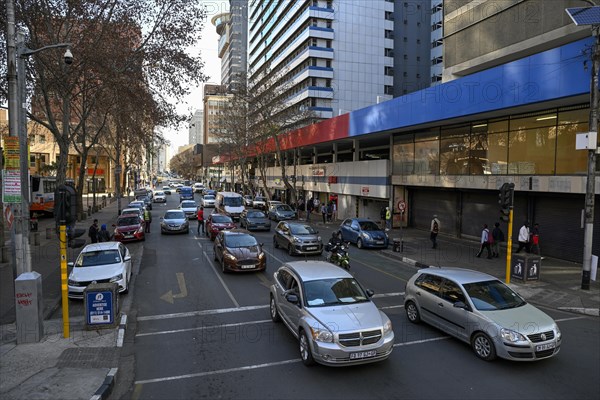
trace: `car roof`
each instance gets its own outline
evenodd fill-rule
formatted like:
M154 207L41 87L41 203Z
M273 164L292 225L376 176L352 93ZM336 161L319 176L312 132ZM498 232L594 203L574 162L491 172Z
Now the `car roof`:
M119 249L119 242L110 241L108 242L101 242L89 244L84 247L81 253L85 252L89 252L102 250Z
M234 235L238 236L242 235L255 236L251 234L251 233L244 229L238 228L230 230L226 230L220 231L225 235Z
M139 213L123 213L116 219L119 219L129 217L134 217L138 218L139 217ZM127 210L126 208L123 212Z
M460 268L455 268L443 267L439 268L435 267L430 268L422 269L417 272L420 273L427 273L439 276L450 279L461 284L465 284L469 283L486 281L493 280L498 280L498 278L488 274L478 271L468 269Z
M340 278L352 278L351 274L343 269L335 265L325 261L311 260L306 260L304 261L297 261L289 262L284 265L293 270L296 274L300 276L303 281L310 281L323 279Z

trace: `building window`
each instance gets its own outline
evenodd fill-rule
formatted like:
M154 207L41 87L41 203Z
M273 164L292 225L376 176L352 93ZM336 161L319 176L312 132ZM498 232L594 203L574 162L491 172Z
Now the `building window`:
M387 57L393 57L394 55L393 49L385 48L384 51L384 55Z
M46 139L45 135L40 135L40 143L42 144L46 143Z
M417 62L421 61L421 57L419 56L417 56Z
M389 85L385 85L384 88L384 93L387 95L393 95L393 86Z
M384 69L384 74L387 76L392 76L394 75L394 71L393 67L387 66L385 66Z
M35 167L36 165L35 159L35 155L30 155L29 158L29 166L31 167Z
M328 28L332 28L332 22L331 20L327 20L326 23L326 27Z
M408 55L406 54L404 54L404 60L408 60Z
M403 73L403 77L407 77L408 75L408 74L405 70Z
M438 39L432 42L432 48L433 48L443 45L443 39Z
M385 13L385 19L391 21L395 20L394 19L393 12L387 11Z
M394 38L394 34L392 30L385 30L384 37L388 39L392 39Z
M434 31L438 29L441 29L442 27L442 22L437 22L432 25L432 31Z
M403 42L406 42L404 43L408 42L408 38L406 37L404 37L403 40Z

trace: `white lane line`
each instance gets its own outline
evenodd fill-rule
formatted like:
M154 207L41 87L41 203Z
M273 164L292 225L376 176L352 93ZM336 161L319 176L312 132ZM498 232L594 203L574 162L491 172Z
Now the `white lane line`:
M426 343L430 342L444 340L452 338L448 336L441 336L443 337L438 337L434 338L421 340L409 342L399 343L393 345L393 347L406 346L410 345Z
M372 297L373 298L380 298L387 297L404 296L405 294L405 292L393 292L391 293L374 294Z
M574 317L568 318L556 319L553 321L557 322L561 322L573 320L586 319L586 318L582 316L580 317Z
M277 366L301 362L301 359L291 359L293 360L288 360L277 362L261 364L246 366L234 368L211 371L203 372L199 373L182 375L162 378L158 378L145 380L136 381L135 384L137 385L177 380L209 376L211 375L224 374L241 371L248 370Z
M257 324L269 323L273 321L269 320L258 320L260 321L255 321L238 323L226 324L206 326L190 328L174 330L143 333L136 334L136 337L150 336L159 335L180 333L194 331L196 331L228 328L242 326Z
M169 381L210 376L212 375L225 374L235 372L278 366L300 362L303 360L299 359L293 359L276 362L259 364L219 370L202 372L193 374L189 374L167 377L135 381L134 384L139 385ZM403 346L416 345L429 342L449 339L451 338L447 336L435 338L410 342L394 344L394 347Z
M257 305L255 306L248 306L233 308L218 309L208 310L202 310L186 312L157 315L154 315L137 317L137 321L161 320L165 319L178 318L198 316L229 313L232 312L236 312L249 311L268 308L270 305Z
M203 253L205 258L208 262L211 268L221 283L225 290L228 295L236 307L239 308L240 306L239 304L220 275L219 274L214 267L210 258L200 243L197 243L198 245L201 249Z
M391 309L398 308L404 308L404 305L393 305L395 306L391 306L377 307L381 310Z

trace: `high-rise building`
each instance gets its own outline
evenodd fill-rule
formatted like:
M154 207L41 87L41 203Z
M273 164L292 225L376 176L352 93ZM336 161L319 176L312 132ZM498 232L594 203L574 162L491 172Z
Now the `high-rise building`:
M443 19L444 21L443 8L444 4L443 0L431 0L431 7L430 11L431 15L430 20L431 27L430 46L430 60L431 64L430 71L430 81L431 85L439 84L442 80L444 63L443 65Z
M248 19L248 0L230 0L230 11L227 13L221 13L212 18L211 22L215 25L216 30L219 35L218 51L218 55L221 60L221 84L229 88L239 82L239 79L246 76L247 64L247 41Z
M196 110L194 114L191 119L189 127L189 144L204 144L204 115L203 110Z
M204 144L212 144L220 142L219 133L221 128L222 120L222 113L226 103L230 95L227 94L225 86L221 85L206 84L204 87L203 99L204 103L204 138L202 142Z
M379 0L361 1L335 0L312 0L271 3L257 0L251 0L249 8L248 69L251 83L269 81L269 77L284 80L288 84L287 101L290 107L312 110L319 119L326 119L387 100L406 91L416 90L429 81L429 22L424 23L416 17L419 10L428 22L429 1L417 1L407 2L406 10L402 1ZM401 6L402 10L394 10Z

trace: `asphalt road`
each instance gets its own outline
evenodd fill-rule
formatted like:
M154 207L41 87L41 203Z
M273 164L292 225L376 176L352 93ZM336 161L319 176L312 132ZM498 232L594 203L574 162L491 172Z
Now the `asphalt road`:
M374 301L392 320L396 337L395 348L389 359L379 363L349 368L305 367L300 361L297 341L283 324L271 322L268 309L269 287L274 271L285 261L303 259L289 256L284 250L272 248L272 233L257 233L258 240L264 243L268 256L267 271L263 273L223 274L213 259L212 242L204 236L197 237L194 220L189 234L160 236L158 222L162 209L176 207L177 196L172 194L167 206L154 207L153 231L142 245L144 250L139 273L136 277L129 325L120 367L123 374L114 392L115 398L132 399L252 398L295 399L405 398L518 399L597 399L600 395L600 384L597 379L600 366L599 326L596 319L553 310L544 310L557 321L563 334L562 350L555 358L535 363L520 363L504 361L484 362L475 357L469 346L426 325L414 325L408 322L403 309L403 293L406 281L415 271L413 267L388 259L376 251L350 249L352 272L362 285L375 291ZM332 229L324 228L321 233L326 242Z

